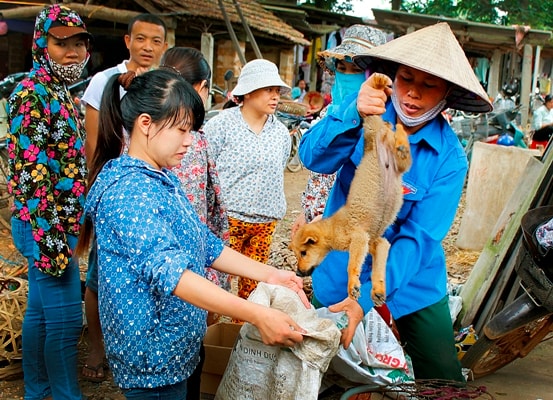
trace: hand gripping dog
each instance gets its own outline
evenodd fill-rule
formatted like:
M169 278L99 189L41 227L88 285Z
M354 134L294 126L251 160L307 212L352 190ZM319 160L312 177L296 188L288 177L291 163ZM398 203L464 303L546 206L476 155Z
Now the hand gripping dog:
M384 304L386 297L386 265L390 244L383 236L385 229L394 221L403 201L402 175L411 165L411 157L408 137L402 126L398 124L395 133L391 128L390 124L383 121L380 115L372 115L364 118L364 155L355 173L345 205L330 217L302 226L293 238L290 247L294 252L298 260L298 275L308 275L319 265L330 250L349 251L348 274L348 296L356 301L360 294L360 273L367 253L372 254L372 281L373 285L371 296L375 305ZM369 81L375 89L384 89L387 81L386 75L373 74Z

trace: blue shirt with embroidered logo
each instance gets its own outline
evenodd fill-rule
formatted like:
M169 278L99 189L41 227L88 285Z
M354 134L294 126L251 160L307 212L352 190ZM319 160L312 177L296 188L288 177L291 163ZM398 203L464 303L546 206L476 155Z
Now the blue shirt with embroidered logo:
M404 202L394 223L386 230L385 235L391 245L387 263L387 305L395 319L420 310L443 299L447 290L447 275L444 252L441 243L448 232L453 221L462 192L468 168L466 156L458 139L444 118L439 115L409 137L413 162L411 168L403 175ZM345 98L343 103L310 129L302 138L299 153L302 161L308 169L321 173L338 173L322 218L333 215L345 202L353 176L363 154L363 121L357 110L357 94ZM335 304L347 298L347 272L348 252L331 251L313 273L313 288L316 299L325 306ZM374 305L371 299L371 256L369 255L363 267L361 275L361 295L358 301L366 314ZM395 128L396 112L389 101L382 118Z

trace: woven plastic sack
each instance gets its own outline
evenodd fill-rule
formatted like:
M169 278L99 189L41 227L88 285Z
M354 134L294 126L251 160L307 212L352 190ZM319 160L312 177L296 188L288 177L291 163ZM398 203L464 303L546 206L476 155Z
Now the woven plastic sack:
M327 369L331 360L338 350L341 333L332 321L318 317L314 308L306 309L295 292L281 286L259 283L256 289L249 297L249 301L278 309L290 315L306 332L303 342L290 348L264 345L256 326L246 323L242 327L232 352L226 369L214 399L229 400L254 400L267 399L290 400L316 400L323 375Z
M337 354L331 361L330 370L352 382L385 386L413 381L414 377L410 361L391 329L375 309L371 309L357 326L351 345L346 349L341 345ZM344 325L345 313L332 313L326 308L317 309L319 317L332 319L338 325Z

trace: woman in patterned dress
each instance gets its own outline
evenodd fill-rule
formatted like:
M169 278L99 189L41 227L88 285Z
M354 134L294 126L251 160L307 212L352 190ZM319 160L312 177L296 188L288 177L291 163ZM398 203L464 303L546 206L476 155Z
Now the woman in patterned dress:
M275 64L267 60L257 59L249 62L243 67L236 86L231 94L238 100L240 106L224 110L205 124L204 131L208 140L208 152L217 165L229 218L230 236L230 246L241 253L263 263L268 261L270 250L277 221L284 217L286 210L286 202L284 192L284 168L290 152L291 138L285 125L274 116L280 97L281 91L290 89L281 79ZM255 288L257 281L241 277L238 281L238 295L246 299Z
M365 49L386 43L386 35L378 29L365 25L355 24L346 30L342 41L339 45L318 53L317 58L318 63L325 71L334 76L334 82L331 88L332 103L321 111L320 118L312 123L316 123L334 108L338 108L346 96L351 93L357 92L368 75L368 71L363 70L354 64L352 58ZM303 212L298 215L291 229L291 237L293 237L299 228L306 223L312 222L316 218L321 218L329 195L335 180L336 174L326 174L310 171L306 187L301 197L301 203Z

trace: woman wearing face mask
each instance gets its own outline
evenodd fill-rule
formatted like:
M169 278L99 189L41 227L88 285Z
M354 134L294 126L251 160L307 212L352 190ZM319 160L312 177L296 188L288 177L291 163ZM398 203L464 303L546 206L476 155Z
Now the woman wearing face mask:
M77 376L77 346L82 324L81 291L78 262L73 253L82 223L87 169L84 154L84 130L67 87L79 78L88 59L88 46L91 36L77 13L56 3L43 9L37 16L32 50L33 66L28 77L16 87L8 102L9 125L8 143L10 173L9 188L14 197L14 208L12 216L12 235L15 246L27 258L29 291L22 331L23 341L23 365L26 400L41 400L47 398L76 400L82 398Z
M464 381L455 347L453 329L448 304L445 254L441 244L453 221L461 195L468 167L467 159L457 137L440 113L447 107L472 112L490 112L492 106L455 36L447 23L438 23L403 36L354 57L354 62L362 68L380 71L389 76L387 88L378 91L371 86L372 76L363 84L358 92L346 97L341 106L316 125L304 136L300 145L300 157L307 167L323 173L339 171L322 218L332 215L345 203L356 167L362 158L363 146L363 116L379 115L395 129L396 124L402 124L409 137L412 166L403 176L403 204L394 222L384 233L391 245L386 266L386 303L394 319L405 350L412 360L415 379L443 379ZM347 296L347 252L331 251L313 273L314 304L326 306L333 312L345 311L350 321L342 332L342 344L347 348L351 342L357 325L374 304L371 298L371 257L367 257L361 273L361 291L357 302Z
M341 44L333 48L318 53L318 64L326 71L334 76L334 83L331 88L332 103L320 112L320 118L329 113L339 108L342 101L347 95L357 92L368 75L368 71L363 70L353 63L352 58L367 49L386 43L386 36L381 30L364 25L353 25L345 31ZM303 225L312 221L316 218L322 216L328 196L335 180L335 174L323 174L310 171L306 187L302 195L301 201L303 212L299 214L291 228L291 236L293 237L298 229Z

